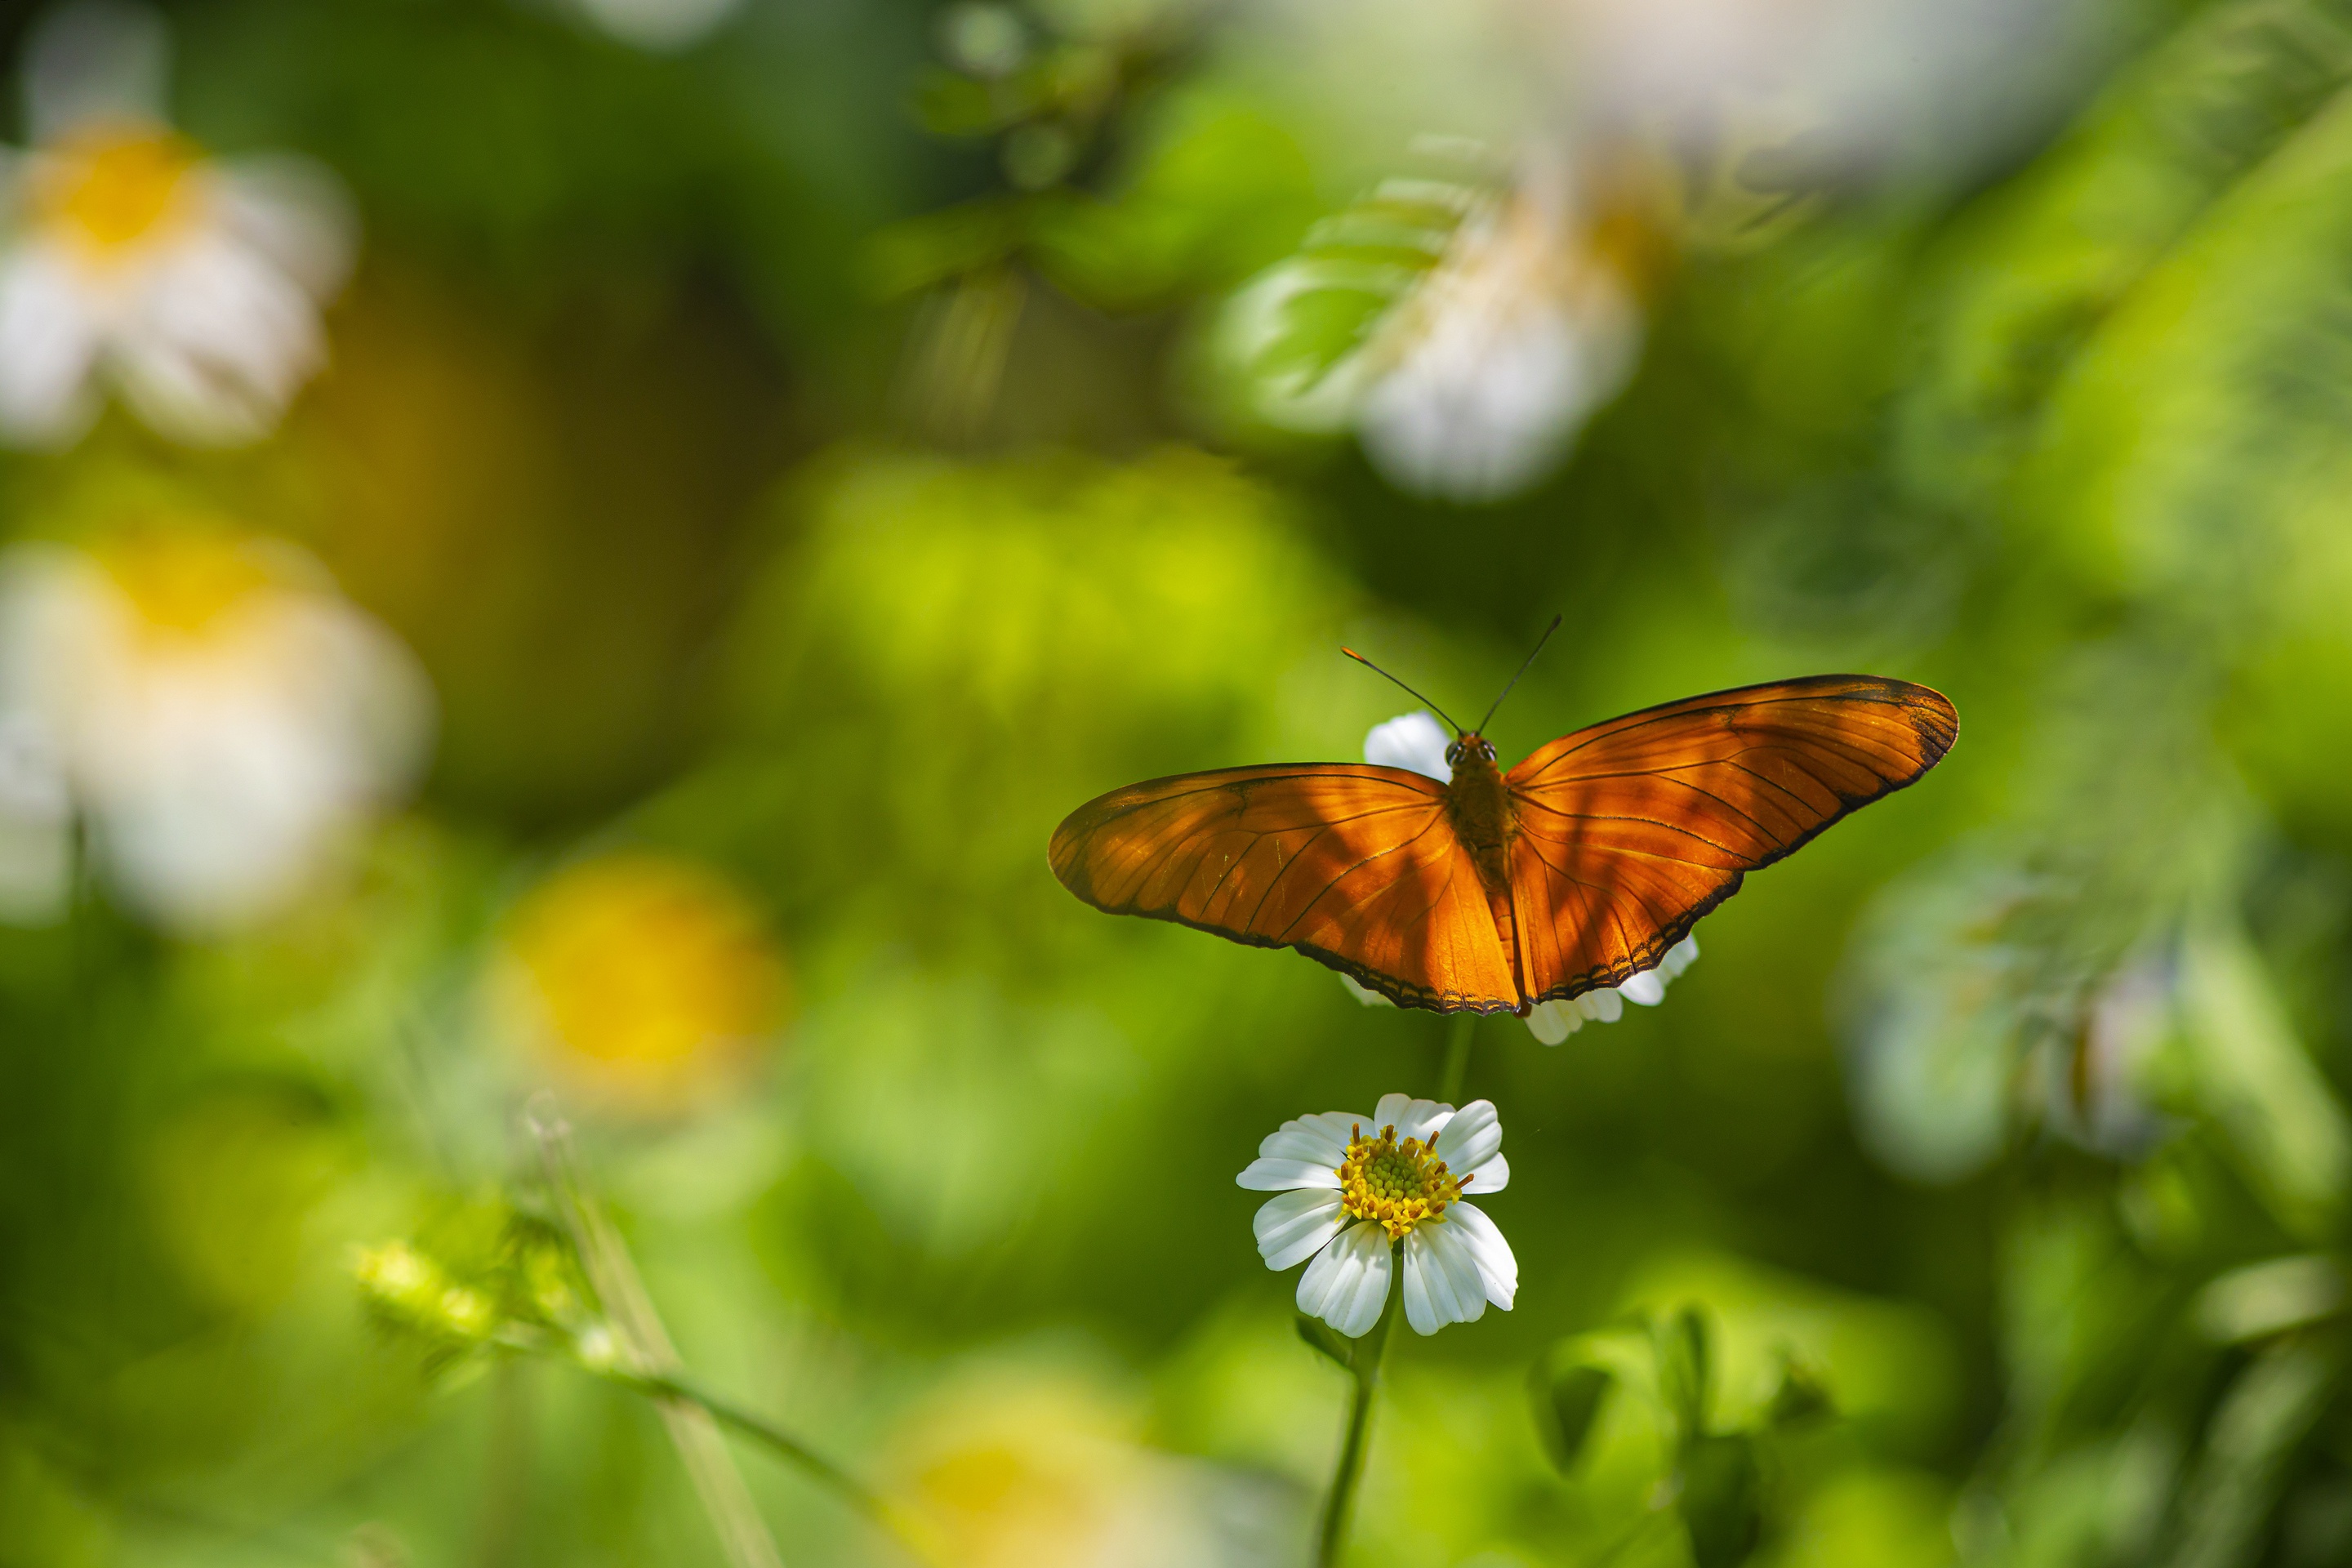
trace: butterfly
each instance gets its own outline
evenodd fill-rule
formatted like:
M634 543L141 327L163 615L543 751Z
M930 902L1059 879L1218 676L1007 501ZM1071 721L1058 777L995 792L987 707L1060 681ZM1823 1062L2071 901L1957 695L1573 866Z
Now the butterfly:
M1735 689L1645 709L1559 738L1503 773L1484 731L1503 697L1474 730L1453 723L1449 781L1374 763L1318 763L1231 768L1151 780L1105 794L1073 811L1052 835L1048 862L1068 890L1097 910L1178 922L1249 945L1296 950L1404 1007L1526 1016L1536 1005L1622 984L1655 965L1700 918L1739 889L1745 874L1785 858L1846 815L1919 780L1955 743L1958 715L1948 699L1925 686L1868 675L1824 675Z

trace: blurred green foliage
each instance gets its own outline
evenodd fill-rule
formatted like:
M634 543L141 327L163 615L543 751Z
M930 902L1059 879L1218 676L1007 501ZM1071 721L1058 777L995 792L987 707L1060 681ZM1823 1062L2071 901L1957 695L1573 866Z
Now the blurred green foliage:
M1260 1266L1234 1174L1284 1118L1436 1089L1443 1026L1353 1004L1320 967L1080 907L1046 873L1045 840L1072 805L1129 780L1224 763L1352 755L1402 700L1337 655L1345 640L1463 710L1496 688L1555 609L1567 626L1496 721L1507 752L1646 702L1769 677L1854 667L1937 684L1964 716L1948 763L1748 884L1664 1003L1545 1049L1509 1018L1480 1023L1466 1091L1503 1107L1514 1179L1490 1208L1521 1261L1517 1310L1392 1347L1351 1561L1473 1564L2314 1567L2352 1560L2352 7L2305 0L2121 5L2054 119L2008 125L1980 156L1813 163L1782 136L1748 191L1726 146L1690 147L1633 379L1531 489L1479 507L1402 494L1339 434L1275 438L1242 413L1329 369L1428 279L1471 197L1517 177L1508 148L1432 184L1428 149L1334 135L1428 95L1276 58L1313 31L1285 7L743 0L698 42L642 50L558 0L186 0L169 5L178 123L218 153L290 148L334 171L361 215L359 271L325 315L330 363L265 443L183 450L115 409L70 448L0 455L5 538L72 542L160 499L299 542L421 659L440 700L439 746L420 792L356 831L302 902L252 928L190 936L146 925L86 861L64 919L0 931L0 1564L719 1563L719 1536L656 1406L563 1355L595 1320L518 1113L548 1072L490 999L526 900L601 854L675 857L736 889L798 1000L682 1107L573 1106L586 1168L691 1373L937 1518L959 1562L1298 1562L1338 1440L1348 1377L1295 1331L1290 1280ZM748 1495L794 1564L908 1560L821 1485L739 1442ZM1236 312L1299 277L1258 360L1229 353ZM709 956L688 952L611 1005L660 1009ZM1180 1547L1107 1548L1101 1518Z

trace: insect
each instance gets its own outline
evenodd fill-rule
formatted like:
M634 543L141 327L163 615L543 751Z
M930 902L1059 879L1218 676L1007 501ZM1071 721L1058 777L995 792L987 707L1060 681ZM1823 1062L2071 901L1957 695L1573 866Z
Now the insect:
M1519 677L1516 674L1476 728L1452 727L1451 781L1373 763L1318 763L1230 768L1147 781L1098 796L1068 815L1051 837L1049 864L1070 892L1098 910L1179 922L1249 945L1293 949L1401 1005L1443 1012L1527 1014L1538 1004L1622 984L1654 965L1753 870L1785 858L1844 816L1919 779L1947 753L1958 735L1958 712L1940 692L1901 680L1862 675L1824 675L1731 689L1654 707L1579 731L1543 746L1505 773L1483 730Z

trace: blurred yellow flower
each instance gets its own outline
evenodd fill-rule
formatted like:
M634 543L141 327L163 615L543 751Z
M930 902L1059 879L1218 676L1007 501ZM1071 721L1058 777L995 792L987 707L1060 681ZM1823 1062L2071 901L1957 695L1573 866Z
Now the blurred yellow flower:
M1149 1448L1137 1439L1132 1419L1103 1388L1075 1373L1003 1369L964 1378L926 1402L898 1436L896 1470L919 1520L930 1528L948 1568L1205 1568L1272 1560L1249 1527L1268 1510L1235 1477Z
M0 155L0 437L39 446L75 438L96 413L101 383L110 383L148 425L178 441L203 444L251 440L264 434L325 357L318 305L341 284L352 247L344 200L330 176L302 163L280 158L212 160L170 126L162 112L168 41L159 16L138 6L87 3L67 6L37 29L25 58L34 147Z
M608 1110L659 1115L677 1112L737 1083L781 1018L790 995L785 962L756 910L736 888L702 865L663 855L630 851L603 856L562 869L528 895L510 918L490 985L497 1024L586 1099Z
M341 596L318 563L292 546L244 534L215 519L152 516L85 549L25 543L0 554L0 918L38 922L60 912L71 815L84 817L98 860L127 903L163 925L191 934L216 931L273 914L311 883L338 837L406 788L425 758L432 728L433 694L410 653L386 629Z

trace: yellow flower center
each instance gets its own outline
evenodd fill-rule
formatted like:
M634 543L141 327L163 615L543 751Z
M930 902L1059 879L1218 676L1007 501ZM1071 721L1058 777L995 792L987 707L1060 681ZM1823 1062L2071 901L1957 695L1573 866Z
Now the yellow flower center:
M244 542L227 533L200 528L135 531L96 547L95 553L110 578L132 605L144 630L163 639L199 637L251 595L274 584L268 567Z
M186 216L193 198L187 177L199 162L194 145L165 128L116 125L84 131L53 147L30 195L36 220L65 233L88 251L101 257L118 256Z
M1445 1206L1461 1199L1463 1186L1473 1179L1468 1173L1456 1179L1433 1153L1433 1144L1412 1138L1397 1141L1393 1124L1384 1127L1377 1138L1364 1137L1360 1124L1355 1128L1343 1162L1338 1168L1344 1208L1352 1215L1379 1222L1392 1238L1402 1238L1421 1222L1440 1220Z

